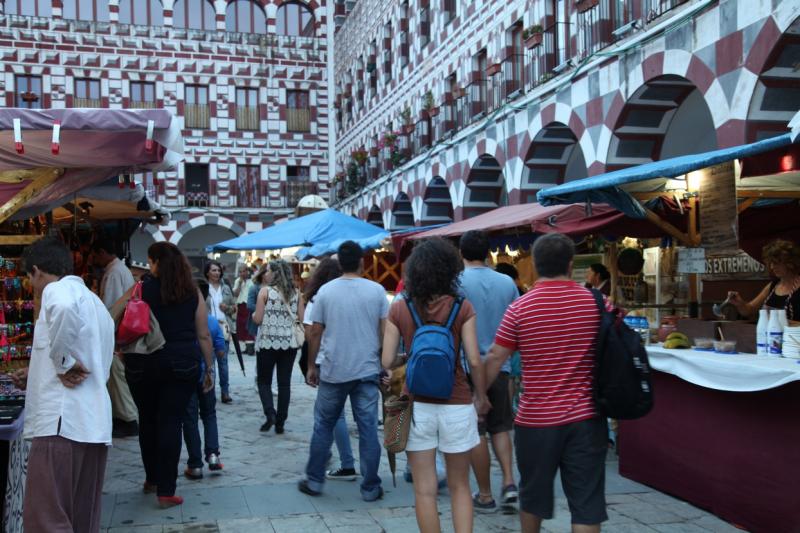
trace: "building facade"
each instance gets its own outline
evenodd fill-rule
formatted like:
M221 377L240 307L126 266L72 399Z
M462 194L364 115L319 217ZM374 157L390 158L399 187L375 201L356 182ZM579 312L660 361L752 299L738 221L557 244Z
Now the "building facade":
M741 144L785 131L787 122L800 107L800 0L504 0L361 0L353 5L338 7L335 66L336 168L330 196L342 210L390 229L460 220L505 204L534 202L538 189L650 161Z
M328 106L329 51L333 22L326 0L0 0L0 50L4 72L0 80L0 104L9 107L36 107L165 108L174 112L181 124L187 160L174 172L136 176L173 215L168 226L143 228L132 239L133 258L141 261L148 245L164 239L175 243L200 263L206 245L270 226L273 220L290 212L304 194L326 193L329 179L329 119Z

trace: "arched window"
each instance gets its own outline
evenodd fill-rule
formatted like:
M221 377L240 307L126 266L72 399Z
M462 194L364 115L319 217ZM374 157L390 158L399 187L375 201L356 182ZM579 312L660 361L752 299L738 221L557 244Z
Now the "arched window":
M108 0L63 0L62 16L66 19L72 19L92 21L101 21L105 22L109 21L109 17Z
M205 30L213 30L217 27L215 19L216 15L213 4L207 0L176 0L173 9L173 26L180 28L185 28Z
M308 7L299 2L289 2L280 6L277 13L276 25L278 34L285 35L312 37L314 36L314 16Z
M31 16L48 17L52 16L52 0L5 0L5 14L9 14Z
M119 23L152 26L159 26L163 25L163 7L160 0L120 0L119 7Z
M233 0L228 4L226 12L226 31L233 32L266 34L266 16L262 8L253 0Z

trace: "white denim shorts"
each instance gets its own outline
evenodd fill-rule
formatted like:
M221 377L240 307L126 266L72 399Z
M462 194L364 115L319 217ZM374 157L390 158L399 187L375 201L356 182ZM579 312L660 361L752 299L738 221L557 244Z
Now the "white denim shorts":
M436 404L414 402L412 422L406 448L407 451L423 451L437 448L444 453L462 453L470 450L479 444L478 423L476 410L472 404L460 405Z

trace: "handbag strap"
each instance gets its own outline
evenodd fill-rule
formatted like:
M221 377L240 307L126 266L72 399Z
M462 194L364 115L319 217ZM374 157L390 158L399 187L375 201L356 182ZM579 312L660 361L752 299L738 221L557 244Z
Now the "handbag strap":
M137 282L136 282L133 288L133 291L129 299L130 300L141 300L142 286L143 282L139 281Z

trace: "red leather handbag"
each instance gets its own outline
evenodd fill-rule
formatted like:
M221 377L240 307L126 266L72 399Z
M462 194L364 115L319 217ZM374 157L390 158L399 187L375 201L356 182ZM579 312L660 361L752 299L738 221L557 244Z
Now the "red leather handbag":
M147 334L150 330L150 308L148 304L141 299L142 281L135 284L132 294L125 306L123 316L117 329L116 338L117 345L124 346L131 344L141 337Z

